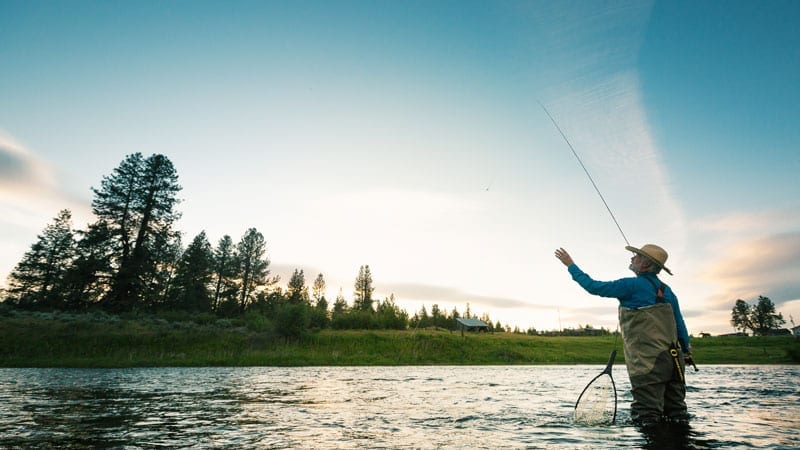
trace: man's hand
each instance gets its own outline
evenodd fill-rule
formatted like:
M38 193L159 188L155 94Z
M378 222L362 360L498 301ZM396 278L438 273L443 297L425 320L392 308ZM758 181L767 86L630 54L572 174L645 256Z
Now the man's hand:
M570 255L569 255L567 251L562 248L560 248L555 251L555 255L564 265L568 267L573 264L574 264L574 262Z
M684 361L686 366L687 366L691 365L694 369L696 373L699 370L693 360L691 352L684 354Z

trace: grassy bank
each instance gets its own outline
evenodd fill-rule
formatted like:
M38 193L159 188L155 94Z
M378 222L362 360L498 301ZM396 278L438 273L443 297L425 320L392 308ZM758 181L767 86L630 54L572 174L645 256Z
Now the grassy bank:
M338 331L324 330L290 342L274 337L269 328L256 318L224 320L201 316L189 320L162 316L118 317L100 313L76 315L34 314L7 314L0 317L0 367L129 367L152 366L200 366L409 365L569 364L604 364L614 344L614 336L580 337L544 337L502 333L490 334L459 333L439 330L379 331ZM698 364L791 364L800 362L800 342L791 337L713 337L693 340L695 359ZM622 364L621 342L616 343L620 350L617 361Z

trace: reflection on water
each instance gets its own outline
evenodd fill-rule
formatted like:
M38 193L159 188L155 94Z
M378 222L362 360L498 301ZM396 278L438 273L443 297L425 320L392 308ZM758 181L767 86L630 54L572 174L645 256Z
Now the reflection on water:
M0 447L33 448L444 448L734 448L738 447L793 448L800 446L800 388L800 367L708 366L690 375L687 399L693 419L690 427L669 427L641 430L629 424L630 393L624 368L614 370L620 397L618 423L610 427L585 427L571 423L573 403L586 382L603 368L596 366L458 367L285 368L155 368L133 369L0 369Z

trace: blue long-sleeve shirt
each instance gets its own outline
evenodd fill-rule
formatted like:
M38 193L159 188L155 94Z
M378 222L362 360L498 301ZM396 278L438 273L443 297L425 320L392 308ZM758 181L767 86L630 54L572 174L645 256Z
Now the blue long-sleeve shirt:
M656 287L661 286L661 282L655 274L646 272L639 274L635 277L622 278L614 281L598 281L593 279L574 264L570 264L568 270L574 280L590 294L612 298L617 298L622 306L633 309L654 305L656 300L656 289L650 281L654 282ZM690 352L688 332L679 306L677 298L669 286L663 284L663 297L672 307L677 327L677 333L679 341L684 352Z

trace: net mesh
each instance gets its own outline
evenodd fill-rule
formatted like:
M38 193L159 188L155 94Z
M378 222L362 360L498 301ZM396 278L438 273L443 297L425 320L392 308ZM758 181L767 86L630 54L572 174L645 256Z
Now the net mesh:
M616 412L616 396L615 389L612 378L604 373L595 379L589 384L580 397L575 407L574 418L576 422L588 425L597 425L613 423Z

